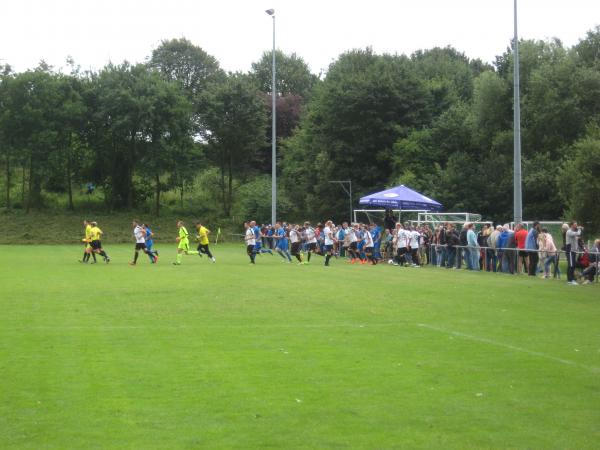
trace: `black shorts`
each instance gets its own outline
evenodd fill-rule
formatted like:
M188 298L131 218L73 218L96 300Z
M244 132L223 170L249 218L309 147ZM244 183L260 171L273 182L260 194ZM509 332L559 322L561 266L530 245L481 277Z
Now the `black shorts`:
M518 256L521 257L525 258L525 257L529 256L528 253L528 251L524 250L519 250L518 252Z
M247 245L247 254L250 255L254 252L255 245Z
M401 247L397 249L397 253L400 257L401 256L405 255L408 251L406 247Z
M291 254L294 255L298 254L299 252L300 246L300 242L296 242L291 244Z
M357 242L351 242L349 248L353 250L357 250Z
M317 244L315 243L308 243L307 246L307 250L313 252L317 249Z
M136 243L135 248L136 252L137 251L141 250L146 249L146 244L144 243Z
M373 247L365 247L364 250L365 254L370 255L373 253Z
M95 240L90 243L92 249L94 250L98 250L102 248L101 241L99 240Z

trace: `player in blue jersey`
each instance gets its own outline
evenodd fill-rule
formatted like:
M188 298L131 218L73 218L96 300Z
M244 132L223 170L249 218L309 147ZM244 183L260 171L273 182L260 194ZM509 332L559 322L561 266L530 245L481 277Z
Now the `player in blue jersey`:
M255 221L251 221L250 225L255 235L255 245L254 252L256 255L266 253L273 255L272 250L268 249L262 249L262 241L263 235L261 231L261 228L257 225Z
M374 246L373 247L373 255L376 260L381 260L382 258L380 251L381 241L381 229L376 223L370 223L370 231L373 241Z
M146 247L147 253L151 263L156 263L158 259L158 251L153 248L153 233L151 229L149 224L145 223L143 226L145 231Z
M277 222L274 227L272 235L275 241L275 248L278 254L283 258L283 262L291 263L291 256L288 249L288 239L286 233L285 226L282 226L280 222Z

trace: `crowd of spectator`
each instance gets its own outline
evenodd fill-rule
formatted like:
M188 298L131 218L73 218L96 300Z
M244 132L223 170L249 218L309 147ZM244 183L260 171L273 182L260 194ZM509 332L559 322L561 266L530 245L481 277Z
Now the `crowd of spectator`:
M421 267L425 265L449 269L462 269L512 274L522 274L558 279L562 277L561 258L565 258L567 283L575 285L592 283L597 278L600 249L600 239L596 239L592 247L587 249L582 238L583 229L575 222L563 225L561 230L562 242L555 243L552 233L535 221L528 230L523 224L516 224L513 229L509 224L493 226L487 223L478 231L473 223L444 223L431 227L427 224L419 225L397 223L392 214L386 214L382 224L343 223L338 226L319 223L314 227L308 222L301 224L278 223L274 226L268 225L256 226L256 236L262 243L263 248L274 250L290 263L293 255L301 263L305 263L301 255L319 254L325 255L325 241L324 228L333 238L333 256L347 258L349 263L374 264L384 261L395 266ZM290 256L286 243L281 241L291 240L295 249Z

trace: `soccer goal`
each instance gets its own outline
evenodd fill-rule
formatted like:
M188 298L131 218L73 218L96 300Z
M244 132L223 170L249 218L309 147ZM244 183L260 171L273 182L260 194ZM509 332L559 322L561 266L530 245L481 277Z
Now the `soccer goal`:
M473 223L476 230L480 230L486 224L491 226L494 224L490 221L483 221L481 214L465 212L457 212L439 213L426 212L422 213L419 213L416 221L411 221L411 224L421 226L426 224L430 226L431 229L435 229L438 226L445 223L450 223L455 225L459 228L466 223Z

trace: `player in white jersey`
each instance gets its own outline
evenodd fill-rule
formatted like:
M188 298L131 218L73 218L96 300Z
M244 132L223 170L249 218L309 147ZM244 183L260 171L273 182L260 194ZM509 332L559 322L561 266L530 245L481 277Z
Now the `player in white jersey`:
M289 232L291 247L291 254L299 261L298 263L299 265L304 264L302 257L300 253L301 239L301 234L299 230L299 225L292 224L290 227L290 232Z
M366 258L360 262L365 265L367 258L371 264L376 265L378 261L374 257L374 242L370 231L367 225L363 225L363 239L364 243L363 248Z
M356 227L356 224L348 227L346 231L346 239L349 241L348 252L351 258L350 263L353 264L358 260L360 260L357 247L358 239L355 227Z
M402 225L398 223L396 226L396 260L394 265L404 265L406 262L406 254L408 250L408 246L410 237L407 232L403 229Z
M329 266L329 262L333 254L333 248L336 241L334 234L334 226L331 220L328 220L325 225L323 230L324 238L324 245L323 250L325 254L325 266Z
M251 227L250 222L244 222L245 230L245 235L244 239L246 244L246 250L248 255L250 259L250 264L255 264L255 257L256 253L255 252L256 236L253 228Z
M307 261L310 262L312 253L318 253L317 239L315 230L307 220L304 224L304 235L303 237L306 245L307 257Z
M132 223L133 229L133 234L136 241L134 257L133 261L128 264L132 265L136 265L140 250L144 250L144 253L149 254L149 253L146 247L145 238L146 234L145 229L141 224L139 220L135 219Z
M420 267L419 252L420 242L421 238L421 234L415 229L417 228L412 228L409 232L409 244L412 263L412 267Z

